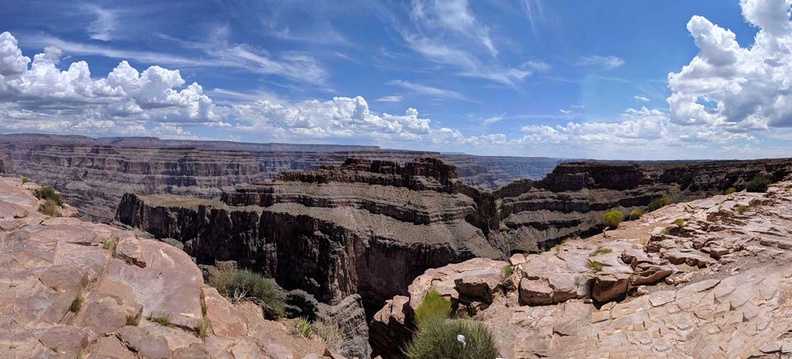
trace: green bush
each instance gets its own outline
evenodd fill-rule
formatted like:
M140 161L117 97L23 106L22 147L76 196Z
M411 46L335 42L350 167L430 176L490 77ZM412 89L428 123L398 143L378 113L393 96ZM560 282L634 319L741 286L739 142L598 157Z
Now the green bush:
M269 316L275 319L285 316L285 305L284 303L286 295L284 291L273 279L264 277L260 274L245 270L234 269L229 271L217 271L209 277L209 284L217 289L222 294L235 300L248 299L256 302L270 311Z
M39 199L41 199L54 202L57 205L62 207L64 203L62 198L60 194L58 194L55 190L50 187L44 187L34 191L34 195Z
M75 313L79 312L83 305L84 301L84 300L79 294L71 303L69 309L69 311Z
M450 318L451 312L451 302L440 295L440 293L435 290L431 290L424 298L422 304L415 310L415 322L419 327L429 320L434 319L445 319Z
M493 359L500 357L493 338L485 326L479 323L467 320L449 320L435 319L428 322L414 335L413 340L404 350L408 359L438 359L442 358L465 359ZM457 339L459 335L464 336L465 345Z
M670 198L666 197L662 197L654 200L650 202L647 206L647 211L651 212L659 209L670 204Z
M747 211L748 207L744 205L740 205L742 206L738 206L736 210L738 214L742 215Z
M22 177L21 182L22 180L22 184L28 183L29 181L30 180L26 177Z
M154 313L151 313L147 319L148 320L163 326L170 326L171 322L170 315L166 313L164 314L155 315Z
M737 192L737 189L735 187L731 187L727 189L726 188L725 194L727 195Z
M685 222L684 218L678 218L674 220L674 224L678 227L681 228L685 227L686 222Z
M502 279L504 279L504 280L510 277L513 273L513 268L511 265L507 265L503 267L502 268Z
M644 213L645 215L645 210L640 208L636 208L638 209L633 209L629 214L628 218L631 220L638 220Z
M757 177L749 181L746 185L746 189L748 192L761 193L767 192L769 183L767 179L761 177Z
M606 213L604 221L605 226L613 229L617 228L623 219L623 213L617 210L614 210L607 213Z
M307 320L302 318L297 322L296 327L297 331L302 337L310 339L313 335L313 329L311 323Z

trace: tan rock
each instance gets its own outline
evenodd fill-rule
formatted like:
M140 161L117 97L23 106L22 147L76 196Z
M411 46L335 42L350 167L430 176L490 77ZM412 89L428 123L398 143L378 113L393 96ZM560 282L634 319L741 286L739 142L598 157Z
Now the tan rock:
M244 338L247 334L247 324L244 317L235 307L219 294L215 288L207 287L203 289L206 308L206 315L211 323L213 331L215 335L233 338Z

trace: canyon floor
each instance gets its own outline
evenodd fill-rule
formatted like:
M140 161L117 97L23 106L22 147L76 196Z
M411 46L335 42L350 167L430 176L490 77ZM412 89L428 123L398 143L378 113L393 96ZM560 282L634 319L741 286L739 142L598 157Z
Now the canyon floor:
M65 217L58 218L46 216L36 211L41 202L31 192L39 186L31 182L25 183L20 178L4 177L0 179L0 358L252 358L305 358L340 357L327 350L325 343L316 335L311 340L289 332L295 327L295 320L266 321L259 306L246 301L233 303L204 283L202 272L183 251L162 242L139 238L133 232L69 217L77 212L68 206L61 210ZM212 327L200 327L210 322Z
M792 347L792 182L784 181L771 186L767 194L741 192L671 205L645 215L640 220L621 223L620 228L583 240L570 240L543 254L513 255L508 262L478 259L429 270L410 284L408 296L395 296L376 316L371 328L373 346L382 352L388 343L404 341L409 335L412 313L432 288L452 300L458 314L486 323L497 340L502 357L513 358L789 358Z

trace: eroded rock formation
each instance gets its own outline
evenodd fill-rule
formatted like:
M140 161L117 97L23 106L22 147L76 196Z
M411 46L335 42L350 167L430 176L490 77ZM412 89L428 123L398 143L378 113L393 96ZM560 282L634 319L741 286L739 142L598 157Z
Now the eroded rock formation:
M84 222L76 218L52 218L35 211L40 202L30 192L38 186L31 183L23 184L20 178L0 177L0 358L232 358L300 358L311 353L318 359L326 351L320 339L311 340L289 334L287 323L264 320L260 307L249 302L231 303L214 289L204 284L201 272L186 253L162 242L139 238L132 232L104 225Z
M123 194L127 192L144 195L155 194L171 194L207 198L216 197L238 185L270 182L279 172L314 169L326 164L339 165L350 156L404 162L429 153L388 150L370 146L265 144L206 141L162 140L151 137L92 138L81 136L66 136L31 134L0 135L0 173L14 173L59 190L69 202L79 208L82 217L96 222L110 222ZM463 155L442 155L448 160L459 165L460 173L468 184L485 189L493 189L519 178L541 178L561 160L544 158L482 157Z
M370 328L374 350L385 358L399 357L393 348L409 339L413 313L427 293L433 289L450 299L457 313L463 312L488 326L498 342L501 356L509 358L577 358L581 357L642 358L775 358L792 345L792 301L792 260L792 182L784 181L772 186L767 194L742 192L672 205L587 240L573 240L542 254L516 254L507 261L476 259L431 270L413 280L406 296L394 296L375 316Z

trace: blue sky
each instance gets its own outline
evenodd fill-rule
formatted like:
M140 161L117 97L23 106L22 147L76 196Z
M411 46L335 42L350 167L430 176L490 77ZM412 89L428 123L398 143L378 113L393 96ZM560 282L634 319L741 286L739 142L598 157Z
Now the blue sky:
M371 144L389 148L447 151L487 155L575 157L618 159L755 158L791 156L792 96L789 91L792 71L792 26L789 19L790 0L557 0L269 1L200 1L76 2L29 0L0 6L0 132L74 133L95 136L130 135L268 142Z

